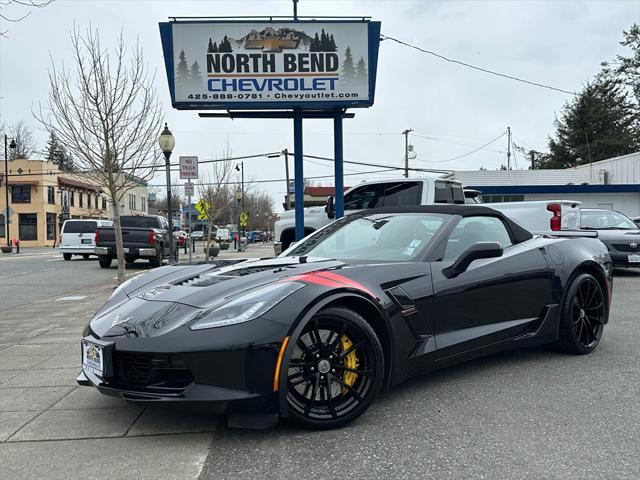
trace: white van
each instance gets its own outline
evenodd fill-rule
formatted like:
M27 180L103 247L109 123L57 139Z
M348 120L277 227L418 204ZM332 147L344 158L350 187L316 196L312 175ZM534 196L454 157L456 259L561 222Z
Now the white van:
M72 255L82 255L85 259L95 254L95 233L98 227L109 227L113 226L113 222L108 220L90 219L71 219L64 222L61 230L59 251L63 254L64 260L71 260Z

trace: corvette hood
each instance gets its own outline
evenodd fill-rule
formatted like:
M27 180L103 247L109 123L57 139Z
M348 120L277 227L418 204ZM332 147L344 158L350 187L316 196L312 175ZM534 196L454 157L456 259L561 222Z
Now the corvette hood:
M204 264L189 266L169 266L157 269L140 276L122 289L122 294L112 297L90 322L91 329L97 336L156 336L178 327L193 318L201 309L224 302L227 298L266 284L284 280L305 273L328 268L343 266L342 262L334 260L292 257L284 257L264 260L256 259L233 261L219 261L214 264Z
M307 258L301 263L300 257L286 257L265 260L251 259L235 263L223 263L209 266L206 270L199 266L182 270L179 275L170 275L161 277L149 284L139 287L133 284L126 294L131 298L139 298L149 301L179 303L198 308L204 308L219 300L268 283L276 282L301 273L344 265L336 260L313 259Z

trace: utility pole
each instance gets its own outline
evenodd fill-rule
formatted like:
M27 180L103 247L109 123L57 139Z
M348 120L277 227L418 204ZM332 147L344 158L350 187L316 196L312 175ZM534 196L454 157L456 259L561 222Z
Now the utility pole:
M282 153L284 154L285 161L286 183L286 211L291 210L291 200L289 188L289 183L290 179L289 174L288 153L288 149L285 148Z
M531 169L534 170L535 170L535 154L534 150L532 150L530 151L531 163Z
M404 174L405 178L408 178L409 166L409 141L408 137L409 133L413 131L412 129L407 129L401 133L405 136L405 172Z
M508 146L507 155L507 170L511 170L510 160L511 156L511 132L510 127L507 127L508 143L507 148Z

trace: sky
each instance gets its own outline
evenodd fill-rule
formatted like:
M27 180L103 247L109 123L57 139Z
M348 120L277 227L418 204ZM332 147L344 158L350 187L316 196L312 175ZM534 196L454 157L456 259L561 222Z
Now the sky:
M412 129L410 140L416 154L409 164L416 168L459 170L495 169L506 163L507 137L469 155L465 155L511 129L514 143L528 149L544 151L556 116L571 95L509 80L455 65L387 40L380 45L375 104L369 109L353 109L356 118L344 120L344 160L402 166L404 162L404 129ZM626 50L619 45L623 30L640 21L640 0L575 1L395 1L299 0L298 13L305 16L369 16L383 24L380 33L467 63L574 92L597 73L601 63ZM6 38L0 38L0 122L13 123L22 120L32 129L39 148L46 144L47 135L31 113L48 96L48 71L52 62L70 61L70 34L75 24L83 30L90 25L99 30L104 47L114 45L121 30L129 44L139 38L150 70L156 72L155 83L167 123L177 140L173 155L196 155L202 160L219 157L228 143L234 157L293 149L293 127L292 120L202 119L195 112L172 109L157 24L171 16L283 16L292 14L291 0L236 1L57 0L45 8L35 10L20 23L1 23L0 30L7 31ZM282 210L285 170L283 158L262 157L244 160L245 178L256 181L275 180L254 185L273 197L276 211ZM333 157L333 126L331 120L304 120L304 153L313 155ZM365 180L399 177L402 172L364 173L372 167L345 165L345 185L353 186ZM332 163L305 160L304 177L330 176L312 181L322 185L332 185ZM17 7L6 7L2 13L16 17L24 11ZM514 167L527 168L527 161L516 152ZM164 174L158 173L149 184L164 185ZM293 178L293 158L289 162Z

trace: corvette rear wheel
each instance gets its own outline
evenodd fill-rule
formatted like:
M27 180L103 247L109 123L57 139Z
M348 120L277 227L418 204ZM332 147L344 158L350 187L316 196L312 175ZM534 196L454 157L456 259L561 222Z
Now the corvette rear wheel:
M584 273L575 277L569 286L564 302L560 326L559 347L568 353L581 354L589 353L595 349L599 343L603 332L606 315L605 295L600 285L592 275Z
M287 399L290 417L299 424L307 428L316 429L326 429L338 427L352 421L366 411L379 392L383 380L384 362L381 344L372 327L356 312L345 308L329 308L318 313L305 328L297 341L289 361L287 376Z

